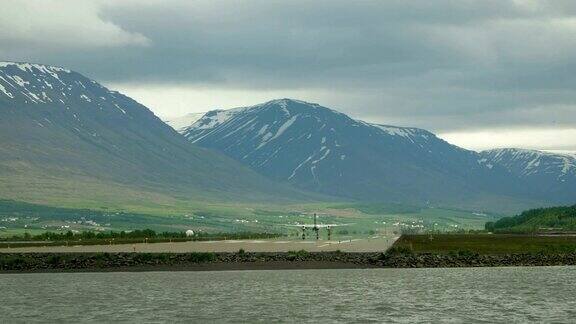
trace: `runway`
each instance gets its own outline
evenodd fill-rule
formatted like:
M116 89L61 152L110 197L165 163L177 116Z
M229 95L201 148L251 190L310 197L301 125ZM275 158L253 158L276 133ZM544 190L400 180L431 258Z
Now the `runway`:
M399 237L373 237L361 239L335 240L330 241L326 240L236 240L210 241L197 241L166 243L148 243L108 245L90 245L33 247L1 248L0 253L62 253L85 252L106 252L110 253L121 252L161 253L212 252L236 252L242 249L247 252L282 252L304 250L311 252L332 251L339 250L345 252L373 252L386 251L395 241Z

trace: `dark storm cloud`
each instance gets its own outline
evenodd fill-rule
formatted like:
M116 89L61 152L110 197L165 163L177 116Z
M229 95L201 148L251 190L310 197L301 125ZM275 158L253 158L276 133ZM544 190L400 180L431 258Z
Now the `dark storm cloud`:
M75 46L63 53L40 44L30 53L16 47L5 52L8 57L25 53L29 59L68 66L103 81L140 83L213 86L222 88L262 90L305 89L320 93L326 104L360 117L382 122L395 122L437 130L492 127L527 126L576 128L576 95L573 90L576 80L576 6L570 1L461 1L229 1L182 1L99 2L92 10L103 22L117 27L119 43L126 42L127 46ZM334 98L326 98L331 91Z

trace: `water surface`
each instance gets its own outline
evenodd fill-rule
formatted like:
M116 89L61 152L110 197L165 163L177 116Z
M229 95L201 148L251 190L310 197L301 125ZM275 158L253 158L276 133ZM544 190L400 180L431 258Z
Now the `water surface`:
M576 267L535 267L529 268L401 269L246 271L196 272L86 273L42 274L0 274L0 322L110 322L114 321L135 322L320 322L476 322L481 323L504 322L575 322L576 316Z

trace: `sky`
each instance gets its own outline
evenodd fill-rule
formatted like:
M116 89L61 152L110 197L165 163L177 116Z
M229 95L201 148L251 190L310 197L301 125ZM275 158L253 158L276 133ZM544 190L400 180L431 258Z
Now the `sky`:
M140 0L3 0L0 24L0 60L33 62L62 66L82 73L145 104L161 118L168 119L189 113L251 105L278 98L293 98L321 104L362 120L384 124L425 128L462 147L477 150L500 147L514 147L551 150L576 150L576 4L573 0L538 1L534 0L419 0L355 1L325 0L310 1Z

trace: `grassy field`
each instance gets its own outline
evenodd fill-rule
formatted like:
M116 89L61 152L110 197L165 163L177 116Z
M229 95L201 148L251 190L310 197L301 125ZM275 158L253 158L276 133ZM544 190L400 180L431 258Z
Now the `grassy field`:
M524 235L502 234L439 234L435 235L404 235L394 244L393 248L398 251L418 253L447 253L470 252L482 254L534 253L557 252L576 252L576 236L540 236Z

